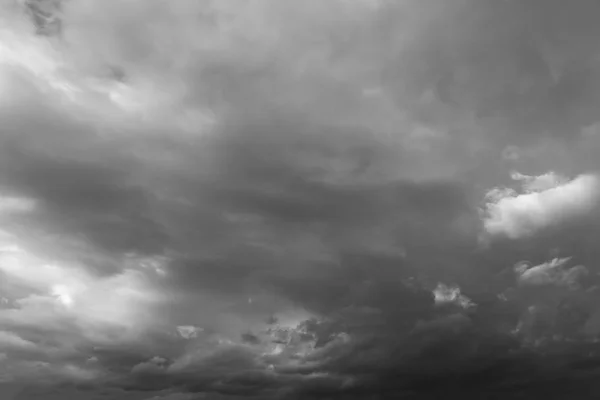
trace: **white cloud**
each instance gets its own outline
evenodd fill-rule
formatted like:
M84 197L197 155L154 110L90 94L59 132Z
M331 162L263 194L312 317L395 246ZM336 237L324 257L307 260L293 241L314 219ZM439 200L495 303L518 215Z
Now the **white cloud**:
M16 237L12 237L0 255L0 274L2 294L7 298L7 305L0 308L0 351L7 352L7 358L0 367L0 375L4 374L9 379L73 380L78 381L98 378L97 363L92 356L84 366L77 362L65 365L63 357L79 357L81 348L143 345L146 334L159 331L163 328L159 307L163 307L165 299L151 281L153 274L143 268L133 269L132 260L127 260L130 268L109 276L97 276L84 266L55 259L51 260L43 254L36 253ZM40 339L34 331L44 335Z
M519 263L514 267L517 274L517 284L524 286L534 286L553 285L567 287L575 287L581 277L587 274L587 269L583 266L577 266L569 268L566 267L567 263L571 260L571 256L566 258L557 258L542 264L527 269L524 263Z
M541 230L583 215L593 210L599 198L600 190L599 182L596 175L588 174L581 175L570 181L565 181L554 173L550 173L535 177L514 173L513 178L523 182L523 193L519 194L512 189L496 188L489 191L486 197L487 203L484 210L484 228L490 235L502 235L512 239L516 239L530 236Z
M453 304L465 309L471 308L475 305L469 298L461 294L460 288L456 286L449 286L442 283L439 283L437 287L433 290L434 300L436 305L446 305Z
M203 331L203 330L204 329L193 326L177 326L177 331L182 338L187 339L192 339L197 338L199 334Z
M72 325L64 325L65 321L75 322L81 331L69 333L84 334L82 340L103 341L108 339L107 333L117 329L121 334L121 339L133 338L154 322L152 315L153 306L159 304L162 298L146 279L143 272L134 270L125 270L116 275L105 277L96 277L79 266L68 265L57 262L50 263L24 249L20 249L0 255L0 271L3 275L3 285L11 301L19 306L15 310L11 308L0 310L0 324L17 328L21 326L56 327L61 330L72 329ZM111 336L113 341L118 337Z
M557 187L566 183L566 179L552 171L546 173L538 176L525 175L515 171L516 172L511 173L511 178L517 181L521 181L523 186L523 191L526 193L533 193L548 190Z

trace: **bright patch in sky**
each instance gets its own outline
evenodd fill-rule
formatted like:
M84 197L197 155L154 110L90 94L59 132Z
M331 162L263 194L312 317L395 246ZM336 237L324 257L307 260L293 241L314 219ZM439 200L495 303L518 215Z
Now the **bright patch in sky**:
M561 182L551 173L535 177L530 177L519 174L513 174L513 179L523 182L524 193L520 194L510 189L494 189L487 194L488 201L485 207L484 225L487 232L493 235L504 235L512 239L516 239L533 235L539 231L579 217L584 217L594 210L600 199L600 184L596 175L581 175L570 181Z
M63 285L55 285L52 289L51 293L58 298L59 302L68 307L72 305L73 303L73 298L68 288Z

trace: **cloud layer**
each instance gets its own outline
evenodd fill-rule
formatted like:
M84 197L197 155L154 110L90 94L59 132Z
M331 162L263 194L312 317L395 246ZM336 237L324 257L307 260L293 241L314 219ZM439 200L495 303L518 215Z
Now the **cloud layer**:
M58 1L7 1L0 5L0 396L17 399L85 398L177 400L214 399L359 399L432 398L456 393L465 398L528 396L593 398L600 389L594 380L600 318L597 261L598 219L597 111L599 98L597 2L462 0L394 1L188 0L129 0L118 5L96 0Z

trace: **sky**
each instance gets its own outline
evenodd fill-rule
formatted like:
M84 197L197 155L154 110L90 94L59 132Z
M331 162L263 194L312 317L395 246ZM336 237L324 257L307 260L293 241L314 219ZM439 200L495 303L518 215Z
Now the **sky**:
M600 43L600 2L591 0L69 0L0 0L0 398L10 400L58 399L129 400L318 400L596 398L600 395L600 176Z

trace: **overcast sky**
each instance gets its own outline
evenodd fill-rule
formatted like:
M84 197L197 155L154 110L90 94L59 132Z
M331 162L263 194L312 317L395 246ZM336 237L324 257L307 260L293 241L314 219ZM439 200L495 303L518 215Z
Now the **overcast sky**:
M0 398L10 400L265 400L510 399L515 398L592 399L600 397L600 157L600 1L589 0L0 0Z

